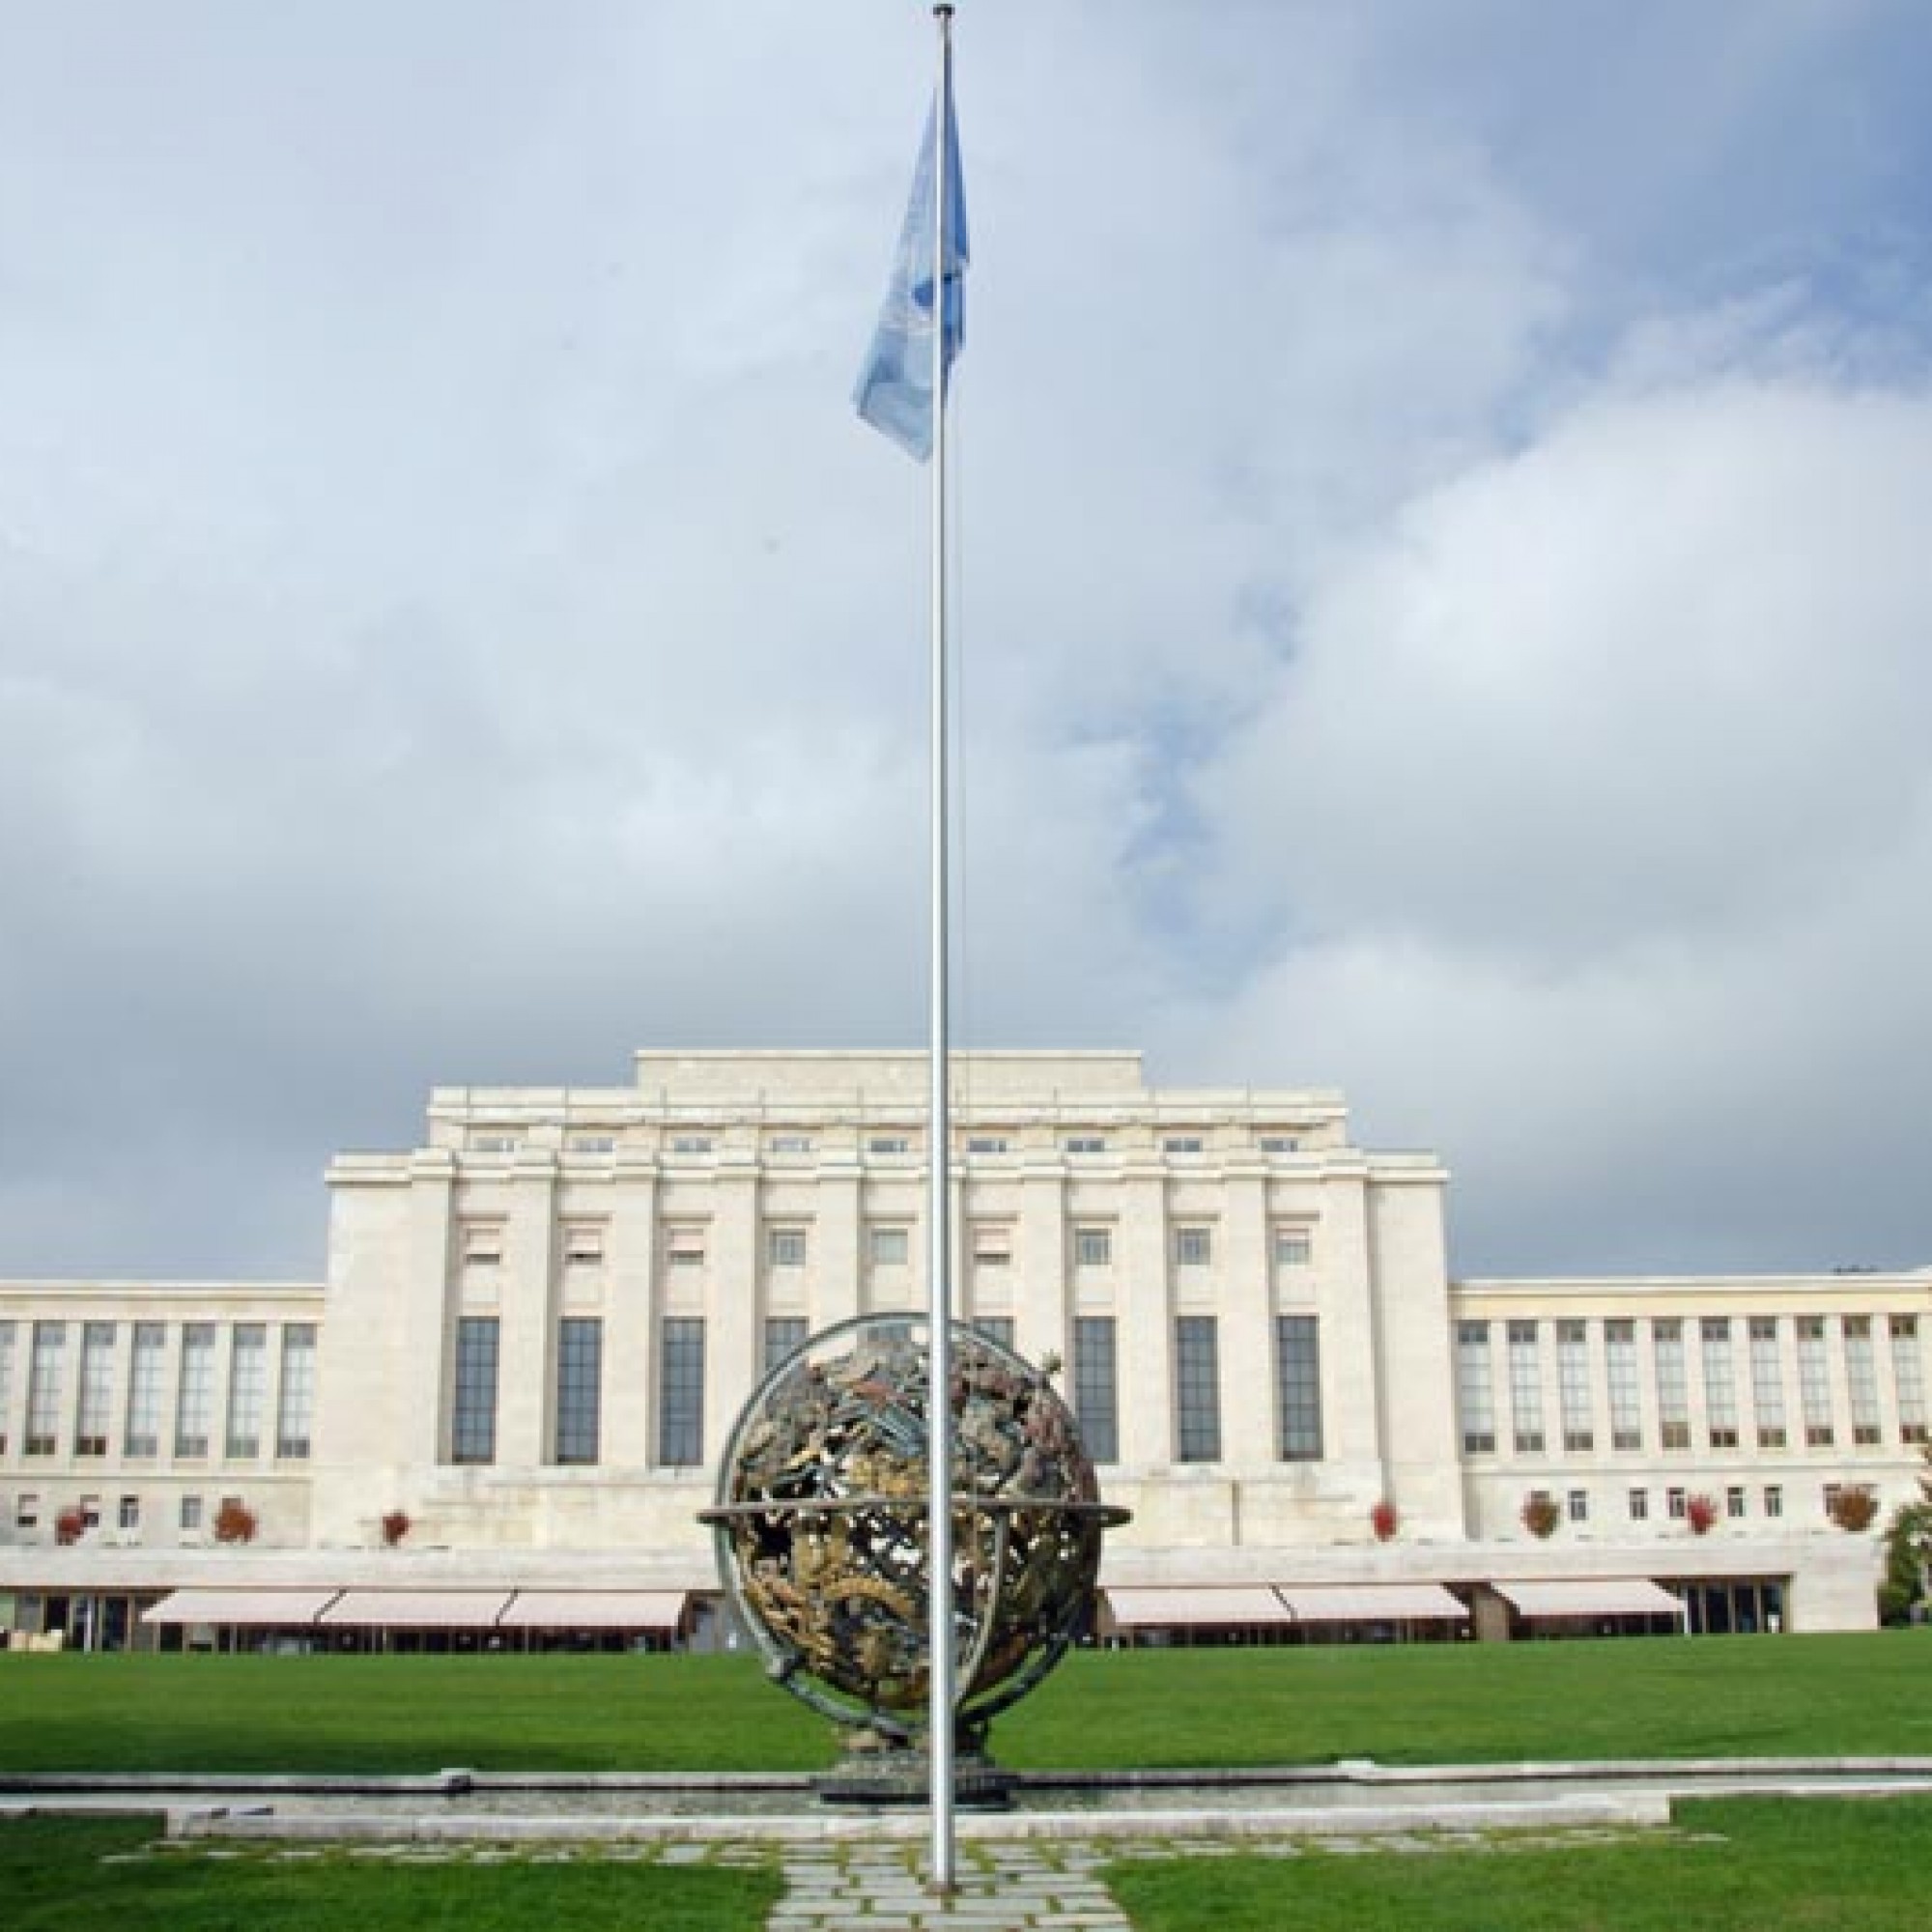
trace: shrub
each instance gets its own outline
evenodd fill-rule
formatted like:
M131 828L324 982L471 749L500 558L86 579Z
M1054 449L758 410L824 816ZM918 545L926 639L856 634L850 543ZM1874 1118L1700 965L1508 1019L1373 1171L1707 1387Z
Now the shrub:
M71 1545L78 1542L87 1527L84 1516L78 1506L70 1505L59 1512L56 1516L54 1523L56 1542L61 1545Z
M257 1531L258 1520L256 1513L239 1498L227 1498L222 1503L213 1520L213 1536L217 1542L227 1545L246 1544L252 1541Z
M1370 1512L1370 1521L1373 1532L1378 1542L1387 1542L1394 1538L1400 1526L1400 1516L1397 1507L1392 1500L1384 1497L1374 1504Z
M1553 1534L1561 1520L1561 1512L1553 1496L1545 1492L1533 1491L1526 1495L1520 1510L1521 1522L1531 1535L1545 1541Z
M1833 1502L1831 1516L1835 1525L1850 1533L1860 1533L1870 1527L1878 1514L1879 1505L1875 1492L1863 1486L1847 1486L1839 1491Z
M412 1520L405 1510L397 1508L384 1513L381 1520L381 1529L384 1542L386 1547L393 1548L401 1544L412 1528Z
M1689 1497L1686 1508L1686 1520L1692 1534L1702 1536L1708 1533L1718 1521L1719 1513L1718 1504L1713 1497L1701 1493Z

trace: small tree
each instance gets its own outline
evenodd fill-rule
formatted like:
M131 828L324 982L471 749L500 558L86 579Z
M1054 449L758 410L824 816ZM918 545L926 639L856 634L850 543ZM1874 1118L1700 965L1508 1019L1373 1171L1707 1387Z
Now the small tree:
M1540 1540L1547 1540L1554 1533L1561 1520L1561 1512L1553 1496L1543 1491L1531 1491L1521 1504L1520 1520L1529 1533Z
M402 1508L388 1510L381 1519L381 1530L385 1547L394 1548L400 1545L408 1535L412 1525L411 1517Z
M213 1536L217 1542L226 1545L242 1545L252 1541L257 1531L258 1520L256 1513L239 1498L230 1497L221 1503L213 1521Z
M1831 1515L1833 1524L1850 1533L1860 1533L1870 1527L1878 1515L1879 1505L1875 1492L1865 1486L1848 1486L1840 1490L1833 1501Z
M1384 1497L1375 1503L1370 1512L1370 1520L1373 1533L1378 1542L1388 1542L1395 1537L1400 1526L1400 1516L1397 1506L1391 1499Z
M1699 1536L1707 1535L1719 1520L1719 1506L1711 1495L1699 1493L1689 1498L1686 1507L1686 1520L1692 1534Z
M87 1527L85 1517L78 1505L69 1505L58 1512L54 1522L56 1542L61 1545L71 1545L77 1543Z
M1903 1623L1910 1617L1914 1605L1928 1596L1928 1572L1932 1570L1932 1500L1905 1503L1895 1511L1884 1536L1885 1567L1879 1589L1880 1618L1887 1623Z

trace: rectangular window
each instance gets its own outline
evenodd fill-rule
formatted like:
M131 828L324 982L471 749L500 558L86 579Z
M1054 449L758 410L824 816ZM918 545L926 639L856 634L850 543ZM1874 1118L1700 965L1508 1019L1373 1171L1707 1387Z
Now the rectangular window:
M868 1152L875 1155L902 1155L911 1152L911 1142L909 1137L902 1135L876 1135L869 1138L867 1144Z
M966 1150L969 1155L984 1155L1005 1154L1009 1150L1008 1138L1002 1136L977 1135L969 1138L966 1144Z
M974 1318L971 1326L990 1341L1009 1350L1013 1349L1015 1338L1015 1320L1009 1316L984 1315Z
M902 1266L908 1264L910 1250L910 1231L904 1226L872 1226L868 1232L868 1246L870 1262L877 1266Z
M616 1146L616 1136L606 1134L579 1134L569 1137L568 1148L571 1152L586 1154L609 1154L614 1152Z
M206 1458L209 1453L213 1412L215 1331L213 1322L190 1322L184 1324L177 1385L174 1454L181 1459Z
M99 1495L83 1494L79 1499L79 1509L83 1529L89 1531L99 1529L100 1519L100 1504Z
M1594 1423L1586 1323L1580 1320L1566 1320L1557 1323L1557 1355L1559 1401L1564 1446L1567 1453L1588 1452L1594 1448Z
M106 1453L111 1420L116 1326L113 1322L88 1321L82 1327L78 1399L76 1407L74 1452L77 1457L103 1457Z
M1069 1155L1087 1155L1103 1153L1107 1149L1104 1137L1094 1135L1068 1135L1064 1142L1064 1150Z
M1542 1452L1546 1447L1538 1331L1534 1321L1511 1321L1507 1325L1508 1357L1514 1450L1519 1454Z
M40 1517L40 1499L37 1493L23 1492L17 1496L14 1519L16 1529L30 1530L38 1527Z
M514 1152L520 1144L517 1136L498 1132L473 1132L469 1137L469 1147L471 1151L482 1153L502 1154Z
M457 1324L454 1397L452 1406L451 1458L457 1464L489 1464L496 1459L499 1361L499 1324L497 1317L461 1316Z
M600 1318L565 1317L559 1322L556 1367L555 1462L565 1465L592 1465L599 1461L601 1409L602 1322Z
M696 1467L703 1461L705 1326L702 1317L666 1317L661 1329L659 1463L674 1467Z
M1110 1266L1112 1263L1113 1230L1106 1226L1084 1226L1074 1230L1074 1260L1076 1266L1099 1268Z
M1273 1261L1277 1267L1303 1267L1310 1264L1312 1258L1312 1233L1306 1226L1278 1226L1273 1233Z
M1699 1324L1701 1361L1706 1402L1706 1418L1711 1448L1737 1448L1739 1441L1737 1399L1731 1321L1725 1318L1702 1318Z
M225 1451L229 1459L247 1460L259 1457L268 1385L267 1331L264 1322L237 1323L232 1330Z
M1212 1264L1212 1230L1206 1226L1180 1226L1174 1230L1174 1251L1176 1266L1184 1267L1206 1267Z
M1798 1338L1800 1395L1807 1447L1831 1446L1834 1439L1830 1373L1824 1317L1798 1317Z
M1854 1444L1866 1446L1879 1444L1882 1433L1876 1354L1869 1316L1847 1316L1843 1318L1843 1336Z
M282 1328L275 1456L280 1460L305 1460L310 1456L315 1398L316 1331L314 1323L287 1323Z
M466 1267L493 1268L500 1264L503 1252L504 1233L501 1223L494 1222L466 1223L461 1230L461 1253Z
M1605 1361L1613 1448L1618 1451L1634 1451L1642 1448L1640 1376L1634 1320L1611 1319L1605 1323Z
M1204 1150L1204 1142L1199 1136L1169 1136L1164 1139L1163 1145L1164 1152L1170 1155L1187 1155L1200 1154Z
M181 1531L186 1533L199 1532L203 1521L203 1499L198 1495L184 1495L180 1500L178 1508L178 1523Z
M1666 1491L1666 1508L1668 1517L1674 1520L1681 1520L1686 1519L1688 1511L1688 1498L1686 1489L1674 1487Z
M595 1222L568 1223L563 1230L562 1245L563 1261L567 1267L596 1268L602 1265L605 1259L605 1230L602 1223Z
M158 1321L138 1321L133 1326L123 1453L129 1458L151 1458L158 1455L162 1422L165 1357L165 1328Z
M1918 1317L1907 1314L1892 1314L1889 1323L1892 1368L1901 1440L1907 1443L1924 1443L1927 1438L1927 1408L1923 1361L1919 1345Z
M1635 1521L1647 1520L1649 1513L1649 1497L1647 1489L1635 1488L1628 1492L1628 1514L1631 1520Z
M1589 1516L1588 1492L1583 1490L1570 1490L1566 1496L1566 1514L1568 1521L1579 1523L1587 1521Z
M1734 1520L1742 1520L1746 1515L1746 1492L1742 1486L1728 1486L1725 1492L1727 1518Z
M24 1447L28 1456L49 1456L54 1453L60 1419L66 1346L66 1325L61 1322L37 1321L33 1323Z
M1489 1323L1465 1320L1457 1323L1457 1387L1464 1453L1493 1453L1496 1445L1493 1389Z
M138 1531L142 1513L139 1495L124 1495L119 1498L117 1516L117 1527L124 1532Z
M803 1348L809 1338L808 1321L801 1317L767 1317L764 1323L762 1367L763 1373L768 1374Z
M1752 1317L1749 1321L1750 1364L1758 1447L1765 1448L1784 1448L1789 1440L1776 1319L1773 1317Z
M1276 1389L1280 1459L1285 1462L1314 1462L1322 1459L1323 1442L1319 1321L1314 1316L1283 1315L1276 1318Z
M1675 1318L1655 1320L1652 1323L1655 1374L1662 1449L1680 1450L1690 1447L1688 1389L1688 1371L1681 1321Z
M1763 1513L1769 1519L1782 1518L1783 1510L1782 1486L1772 1485L1766 1487L1763 1492Z
M1218 1463L1221 1454L1217 1326L1214 1317L1181 1316L1176 1321L1177 1460L1185 1463Z
M972 1230L972 1258L975 1268L1006 1268L1011 1264L1011 1230L1004 1225L992 1226L980 1225Z
M1111 1317L1076 1317L1072 1327L1073 1406L1083 1443L1091 1459L1097 1463L1113 1463L1119 1461L1118 1416L1115 1319Z
M8 1451L15 1343L15 1323L12 1321L0 1321L0 1456Z
M782 1156L799 1156L809 1154L812 1149L812 1141L809 1135L792 1133L772 1134L767 1147L771 1153Z
M669 1146L670 1152L675 1155L696 1156L708 1154L712 1151L713 1144L711 1136L699 1134L677 1134L672 1137Z
M705 1231L701 1225L677 1225L666 1230L666 1258L668 1266L674 1269L702 1268L706 1258Z
M808 1254L808 1232L802 1227L774 1227L767 1230L767 1260L770 1266L776 1268L804 1267Z
M1261 1151L1270 1154L1292 1154L1299 1151L1299 1141L1296 1137L1278 1135L1264 1135L1260 1142Z

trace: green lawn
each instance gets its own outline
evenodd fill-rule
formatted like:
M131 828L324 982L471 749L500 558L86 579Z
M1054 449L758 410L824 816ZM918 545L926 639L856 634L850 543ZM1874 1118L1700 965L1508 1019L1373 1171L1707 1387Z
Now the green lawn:
M555 1863L526 1858L498 1864L396 1862L333 1850L291 1861L265 1847L215 1857L205 1847L151 1851L159 1822L39 1818L0 1822L0 1907L8 1932L525 1932L531 1926L567 1926L574 1932L647 1927L653 1932L754 1932L783 1890L776 1863L759 1868L612 1862L587 1858Z
M1015 1768L1311 1764L1358 1755L1395 1763L1637 1756L1932 1753L1932 1631L1843 1635L1327 1649L1148 1651L1078 1654L994 1729L997 1755ZM446 1766L540 1770L811 1770L832 1761L830 1727L766 1683L747 1659L704 1657L307 1657L0 1656L0 1771L434 1772Z
M1926 1854L1932 1843L1932 1797L1878 1801L1707 1801L1679 1806L1676 1832L1538 1848L1499 1835L1478 1847L1411 1853L1381 1851L1350 1856L1315 1848L1294 1859L1239 1856L1122 1861L1104 1876L1139 1932L1373 1932L1384 1927L1409 1932L1764 1932L1767 1927L1802 1928L1802 1932L1865 1932L1924 1922L1927 1895Z

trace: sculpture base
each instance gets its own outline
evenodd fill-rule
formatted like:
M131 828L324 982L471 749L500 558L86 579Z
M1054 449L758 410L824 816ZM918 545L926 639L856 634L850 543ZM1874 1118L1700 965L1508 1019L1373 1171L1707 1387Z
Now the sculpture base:
M930 1756L925 1751L906 1747L848 1753L834 1770L814 1777L812 1786L820 1804L833 1806L911 1807L927 1805L930 1796ZM982 1753L971 1752L955 1757L953 1786L954 1804L960 1810L992 1811L1009 1808L1017 1776L999 1767Z

